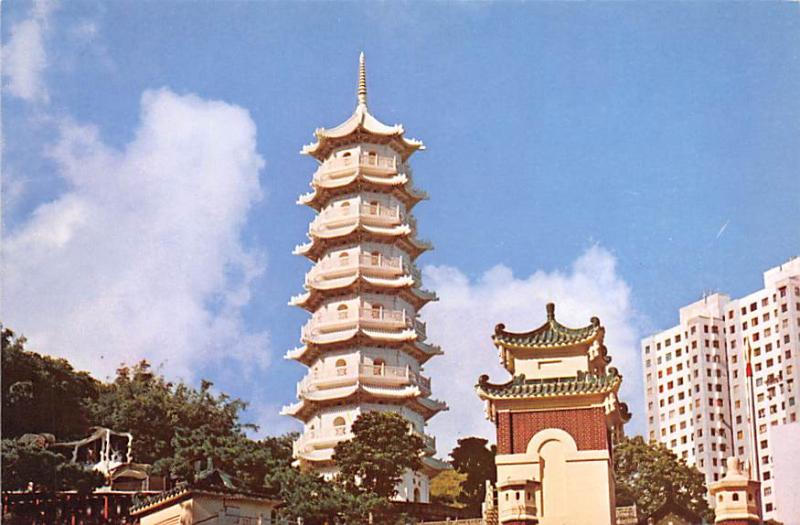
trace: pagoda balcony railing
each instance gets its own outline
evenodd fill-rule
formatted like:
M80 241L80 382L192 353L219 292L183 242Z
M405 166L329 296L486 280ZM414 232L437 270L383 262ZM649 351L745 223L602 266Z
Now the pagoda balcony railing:
M416 330L419 335L424 335L426 331L425 324L413 317L404 310L394 310L383 308L360 307L343 309L332 313L320 314L313 316L303 329L303 336L312 336L356 328L367 328L371 329L396 332L401 330L412 329Z
M537 508L534 501L521 501L512 503L514 504L505 507L501 506L499 510L498 516L501 523L516 519L526 519L530 517L537 517Z
M307 285L313 285L328 280L351 276L358 270L367 275L385 277L399 276L407 272L418 280L420 276L419 270L414 267L406 269L409 265L405 263L402 257L391 257L378 254L361 253L357 255L335 256L327 257L317 262L308 274L305 281Z
M307 392L312 392L345 385L353 384L357 381L367 384L373 384L394 386L411 385L418 386L426 396L431 393L431 382L429 378L413 370L408 366L392 366L380 363L376 364L362 363L357 365L343 366L313 370L298 384L298 395Z
M419 437L420 437L423 443L424 451L428 454L434 454L436 451L436 441L435 437L419 432L413 429L411 433Z
M332 180L352 174L353 170L357 168L369 173L378 175L389 176L396 174L398 170L399 165L396 158L392 156L386 156L374 154L363 154L330 158L320 165L315 174L314 179L319 181Z
M334 445L340 441L351 439L355 435L345 426L336 426L324 430L320 429L308 430L303 433L298 440L294 441L294 451L307 452L317 448L323 448Z
M389 207L378 204L363 203L358 205L341 205L323 210L311 223L310 228L311 233L321 233L353 225L359 218L364 224L385 227L398 225L407 218L399 206Z

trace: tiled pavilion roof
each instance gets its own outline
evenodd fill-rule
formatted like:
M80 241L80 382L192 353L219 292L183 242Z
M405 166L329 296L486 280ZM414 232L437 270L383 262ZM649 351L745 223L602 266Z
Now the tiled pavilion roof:
M477 388L482 396L493 398L521 398L563 396L613 392L621 385L622 377L616 368L610 367L607 373L600 375L581 372L575 377L527 380L523 374L517 375L510 381L504 384L493 384L488 382L488 376L484 375L480 377Z
M498 324L495 329L495 333L492 338L495 344L499 346L521 348L553 348L591 342L605 331L597 317L592 317L589 325L581 328L569 328L556 321L554 313L556 306L552 303L547 303L547 321L541 326L531 331L523 333L507 332L504 324Z

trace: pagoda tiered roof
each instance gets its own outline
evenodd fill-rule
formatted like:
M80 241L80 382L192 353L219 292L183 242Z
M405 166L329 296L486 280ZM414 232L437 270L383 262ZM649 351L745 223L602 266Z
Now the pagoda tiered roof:
M295 360L309 367L317 357L328 350L333 351L341 348L341 345L324 345L310 343L288 350L284 356L284 359L291 360ZM397 348L410 355L422 364L428 361L432 357L444 354L440 346L418 341L404 341ZM368 347L375 346L373 341L368 340L363 342L363 345ZM380 346L388 346L385 342L381 342ZM356 339L355 344L362 343ZM347 341L349 347L352 341Z
M355 288L366 291L375 291L396 290L397 296L410 304L415 308L419 309L429 302L439 300L434 292L420 288L417 281L411 276L405 275L391 279L372 277L360 273L341 280L328 286L312 285L306 285L307 291L292 297L288 303L291 306L297 306L313 312L321 305L325 298L346 293L348 289Z
M292 416L305 421L321 408L328 406L359 402L354 398L380 399L384 400L393 399L408 407L421 415L427 420L439 412L449 409L444 402L430 398L416 386L408 386L397 388L366 385L362 383L356 383L355 385L323 390L313 393L303 393L298 402L283 407L280 414Z
M559 323L555 318L555 307L554 303L547 303L547 321L539 327L529 332L517 333L506 331L504 324L498 324L495 329L495 333L492 338L496 346L508 348L533 349L555 348L586 344L590 343L597 339L601 339L605 331L597 317L592 317L589 325L581 328L569 328Z
M309 233L310 241L295 247L292 254L304 256L315 262L333 247L365 241L396 245L405 251L413 261L424 252L434 248L428 240L416 238L410 226L400 227L391 229L385 228L375 228L367 226L359 222L353 226L351 230L333 237L320 237Z

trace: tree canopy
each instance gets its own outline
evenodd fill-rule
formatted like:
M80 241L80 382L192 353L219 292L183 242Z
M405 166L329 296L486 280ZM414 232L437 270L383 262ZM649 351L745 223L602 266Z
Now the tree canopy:
M614 451L616 482L616 491L621 497L635 500L638 508L646 515L651 514L669 499L678 505L685 507L709 521L713 521L713 514L706 499L705 477L699 470L680 459L664 445L648 443L640 436L624 438L616 444Z
M495 461L496 447L489 448L487 439L475 437L468 437L457 440L457 445L450 454L452 467L458 472L466 476L461 483L460 490L457 500L475 512L480 512L481 506L485 496L485 486L487 479L494 483L496 479L496 470Z
M98 396L99 383L86 372L78 372L65 360L41 355L25 349L26 339L3 326L2 331L2 434L4 438L16 438L28 433L51 433L61 440L67 440L83 437L91 425L88 404Z
M461 485L466 479L466 474L461 473L453 469L448 469L441 472L431 479L430 484L430 496L431 502L436 503L460 507L465 505L458 500L461 493Z
M338 443L335 448L333 459L339 469L341 482L353 493L370 493L383 498L390 498L396 495L396 487L406 470L419 470L421 466L421 454L424 446L421 437L410 432L410 423L399 414L380 412L368 412L358 416L352 425L353 439Z

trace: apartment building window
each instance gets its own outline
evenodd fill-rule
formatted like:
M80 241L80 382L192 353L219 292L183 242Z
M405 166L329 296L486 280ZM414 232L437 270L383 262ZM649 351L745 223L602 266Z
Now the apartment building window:
M669 381L667 384L667 389L672 389L674 387L674 383L673 381Z
M761 460L762 464L766 465L767 464L769 463L769 456L762 456Z
M763 306L767 306L768 304L768 300L766 297L762 299L761 304Z
M649 345L645 345L645 353L648 354L650 353L650 347Z
M737 424L741 424L742 422L742 416L740 415L736 417L736 422ZM741 434L741 431L738 433Z
M742 324L742 330L746 330L748 328L748 324L747 321L744 321Z
M766 487L764 490L764 496L770 496L772 492L771 487Z
M682 355L682 351L679 347L677 350L676 348L676 354L675 352L676 358L681 356Z
M736 379L738 378L738 370L734 370L733 373L733 378Z
M731 324L728 329L729 333L731 333L731 334L735 333L735 325Z
M733 310L729 310L728 313L728 319L732 319L733 318L733 314L734 314Z
M756 304L755 302L750 304L750 310L751 312L756 310L757 308L757 302Z
M676 371L680 371L684 368L683 367L682 363L678 363L676 366Z
M719 332L718 326L714 325L716 326L712 326L712 333L714 334L718 334Z
M761 418L765 417L766 413L764 408L758 410L758 417Z
M755 342L759 340L760 338L760 336L758 332L756 332L752 334L752 341Z
M708 325L703 325L704 333L708 333L709 329L708 331Z
M773 366L774 362L775 361L771 358L768 358L766 362L766 366L769 367Z
M665 341L665 347L667 347L671 346L671 339L669 338L668 337Z
M661 344L659 341L656 345L656 350L660 350L661 348Z
M680 334L676 334L675 337L675 342L678 343L681 341L681 336Z
M770 319L770 315L769 312L767 312L762 315L762 321L765 322L769 320Z
M735 349L736 347L736 340L734 339L733 338L730 342L730 347L731 349Z
M763 402L765 397L763 393L759 393L757 396L757 401L759 402Z
M768 444L768 440L763 440L761 441L760 442L760 448L764 449L767 448Z
M704 451L704 446L703 444L699 444L698 447L698 453L703 453Z

